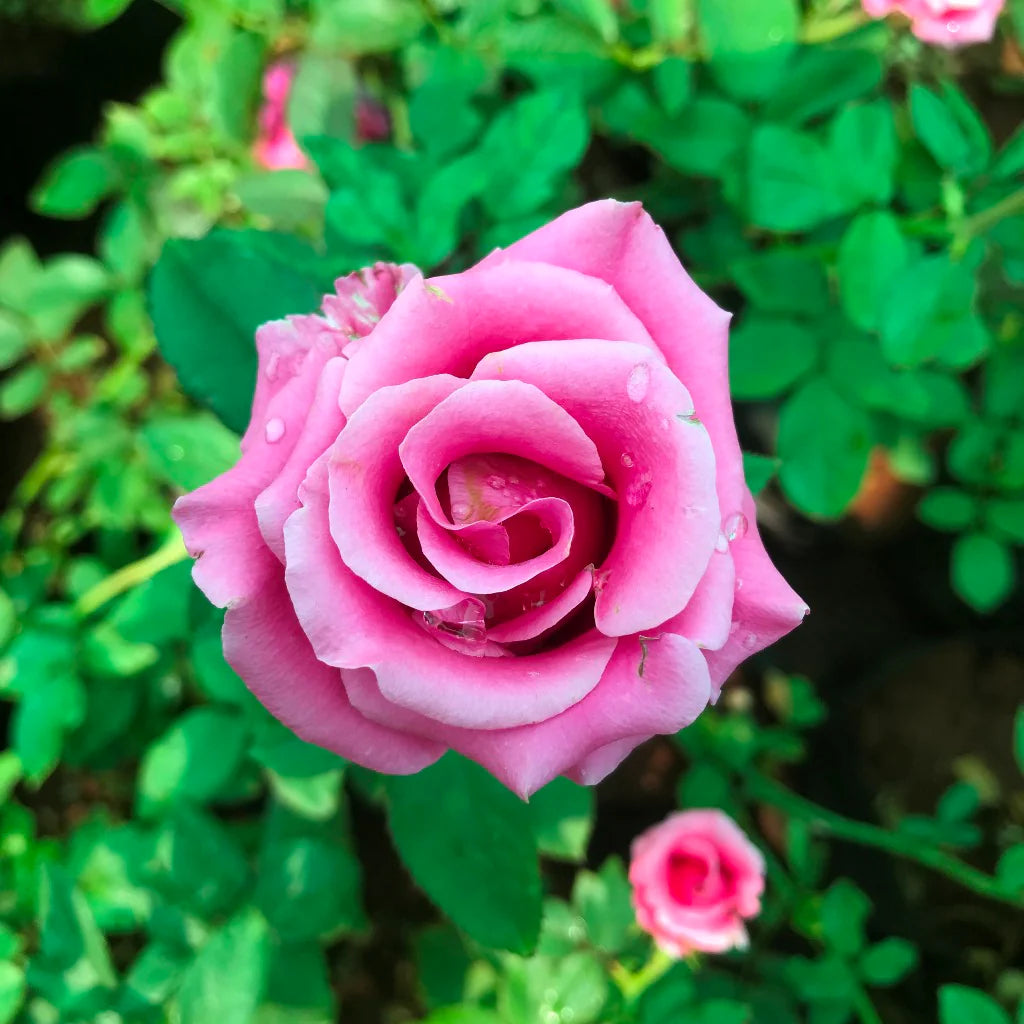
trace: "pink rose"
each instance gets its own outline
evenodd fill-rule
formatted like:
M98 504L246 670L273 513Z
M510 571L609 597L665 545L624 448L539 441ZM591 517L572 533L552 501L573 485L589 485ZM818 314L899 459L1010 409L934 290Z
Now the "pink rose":
M997 19L1006 0L863 0L864 9L872 17L884 17L893 12L901 13L910 19L913 33L925 42L947 47L954 47L988 40L992 37Z
M263 83L263 105L259 114L258 136L254 148L254 159L269 170L294 169L306 169L310 164L297 142L287 121L287 106L296 71L294 63L282 59L269 66L265 73Z
M748 941L744 921L759 914L765 867L763 856L728 815L716 809L678 812L634 839L629 873L638 925L654 937L658 947L677 959L696 951L717 953L746 946Z
M807 610L770 562L758 534L731 413L727 368L728 317L687 277L664 235L639 206L606 200L574 210L463 273L425 280L413 268L381 264L340 280L319 315L266 324L257 333L260 370L240 461L233 469L178 502L174 515L197 562L194 578L212 601L227 608L223 641L227 660L271 711L304 738L381 772L414 773L452 747L478 762L524 797L561 773L591 784L604 776L645 738L682 729L698 715L738 663L798 625Z
M285 59L276 62L267 68L263 81L263 104L259 113L258 132L253 152L254 159L268 170L295 169L307 169L311 164L294 136L287 118L289 100L296 73L295 63ZM355 103L355 137L357 141L371 142L385 140L390 136L391 126L387 108L369 96L362 96Z

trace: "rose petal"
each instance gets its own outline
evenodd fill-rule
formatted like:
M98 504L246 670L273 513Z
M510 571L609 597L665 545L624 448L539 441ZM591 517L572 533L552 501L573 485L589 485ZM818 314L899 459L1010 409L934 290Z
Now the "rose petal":
M666 635L656 641L648 641L646 654L636 637L619 640L598 686L586 697L556 716L519 728L484 731L452 728L420 715L413 715L389 702L372 672L344 672L343 677L353 704L368 717L441 742L475 760L524 799L557 776L585 762L589 756L614 743L623 744L623 733L638 741L659 733L673 733L693 721L708 702L709 682L706 665L697 648L685 638Z
M428 610L451 606L467 596L449 583L432 575L411 559L395 529L393 515L396 493L406 474L399 457L399 445L412 426L463 383L458 378L441 375L381 389L354 412L332 447L329 464L330 510L331 534L347 567L377 590L412 608Z
M690 639L701 649L718 650L725 645L730 636L735 590L736 573L733 558L729 552L720 552L716 550L712 555L705 573L683 611L661 626L659 630L684 636Z
M577 575L574 580L553 598L542 602L535 607L530 607L520 615L488 628L488 637L495 642L504 644L532 640L558 625L576 610L591 592L593 580L592 571L586 570Z
M296 619L284 585L280 566L269 550L249 551L249 561L255 570L252 589L226 612L223 634L226 659L270 712L306 741L329 749L372 770L400 774L414 773L436 760L445 750L439 744L385 727L364 717L351 706L338 670L318 662Z
M619 497L616 534L610 553L601 568L603 580L597 596L596 623L608 635L623 636L654 628L681 612L705 573L721 528L714 482L714 456L706 431L689 419L693 407L687 392L674 375L638 345L590 340L585 344L564 342L536 342L486 356L473 372L473 382L498 378L532 383L578 423L594 444Z
M487 351L533 340L600 337L652 345L648 334L637 318L607 284L574 272L548 265L519 263L424 281L416 278L407 285L375 330L371 346L361 346L353 353L342 391L342 408L348 415L379 388L443 372L466 377Z
M285 524L286 582L299 619L320 661L343 668L370 667L376 672L380 688L394 705L445 723L473 730L506 728L546 719L577 703L598 684L616 642L593 631L549 652L514 658L469 657L444 647L414 622L411 613L358 578L342 561L331 540L327 510L327 462L323 458L310 470L299 496L303 506Z

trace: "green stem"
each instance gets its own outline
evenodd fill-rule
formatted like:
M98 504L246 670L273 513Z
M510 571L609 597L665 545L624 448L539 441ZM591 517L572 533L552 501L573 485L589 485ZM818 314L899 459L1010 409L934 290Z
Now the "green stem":
M801 30L800 41L806 44L816 44L830 41L850 33L864 25L870 20L864 11L858 8L843 13L833 17L819 20L811 19L806 22Z
M992 206L962 220L959 226L953 245L954 254L962 254L973 239L986 233L1002 220L1020 213L1024 213L1024 187L1011 194Z
M162 571L186 559L188 555L179 532L174 531L158 549L149 555L125 566L100 581L81 595L75 603L75 613L82 618L87 617L119 595L145 582Z
M853 1003L855 1011L862 1024L884 1024L883 1020L879 1014L866 990L858 983L853 992Z
M612 964L610 971L611 975L627 1002L632 1003L665 974L677 961L655 945L649 961L636 972L630 972L618 962Z
M897 857L914 862L938 872L977 894L1018 907L1024 906L1024 899L1011 894L994 878L939 849L927 845L914 838L877 826L848 819L792 792L777 782L759 774L748 779L746 789L752 798L772 805L787 813L805 820L814 830L840 840L883 850Z

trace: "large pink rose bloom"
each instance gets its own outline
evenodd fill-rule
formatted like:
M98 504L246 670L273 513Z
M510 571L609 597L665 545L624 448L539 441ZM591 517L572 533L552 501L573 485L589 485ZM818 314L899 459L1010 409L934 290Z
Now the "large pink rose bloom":
M638 924L654 938L658 946L671 956L679 958L698 951L718 953L749 944L744 921L760 913L760 899L764 886L764 857L725 813L711 809L686 811L672 815L634 840L629 875Z
M300 736L375 770L414 773L452 747L475 760L524 797L561 773L591 784L612 770L634 746L655 734L675 732L696 718L737 664L798 625L807 609L771 564L758 535L729 404L727 361L728 317L688 278L663 234L638 205L603 201L574 210L462 274L425 280L413 268L381 264L339 281L322 314L267 324L257 332L260 370L241 459L232 470L177 502L174 515L197 562L194 577L213 603L226 607L224 646L227 659L261 701Z
M946 47L953 47L985 41L992 37L997 19L1006 0L863 0L864 9L871 17L884 17L897 11L910 19L913 33L925 42Z

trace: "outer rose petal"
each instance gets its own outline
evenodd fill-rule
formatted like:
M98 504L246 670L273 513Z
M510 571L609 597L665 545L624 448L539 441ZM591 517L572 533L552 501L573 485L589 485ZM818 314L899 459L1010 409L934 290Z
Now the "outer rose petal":
M746 533L729 544L736 569L736 594L729 639L720 649L706 652L716 699L724 682L737 666L753 654L767 647L799 625L808 612L808 606L792 589L771 563L757 532L753 499L748 495L744 502L743 512L749 525Z
M725 645L730 635L734 602L736 574L733 558L729 552L720 552L716 550L712 555L704 575L683 611L656 630L683 635L694 641L702 649L717 651Z
M620 639L598 686L587 696L558 715L520 728L486 731L451 728L426 717L408 713L387 701L371 671L343 672L344 682L354 705L368 717L441 742L475 760L524 799L557 776L569 772L596 782L638 743L656 734L675 732L691 723L708 703L709 681L701 653L685 638L667 635L656 641L647 641L646 655L637 637ZM623 733L632 738L632 745L627 748Z
M300 628L286 590L279 563L267 549L249 556L258 566L258 584L226 612L223 635L225 658L268 710L307 742L317 744L373 770L396 774L415 773L442 756L443 746L369 721L351 706L338 671L319 662Z
M536 340L601 337L653 346L644 326L615 293L602 282L551 265L519 263L424 281L416 278L408 284L374 332L372 346L360 346L352 355L342 394L342 409L348 415L378 388L434 374L448 373L467 377L476 363L491 350Z
M398 728L397 708L404 708L443 723L474 730L487 730L518 726L546 719L577 703L598 684L616 642L593 631L550 652L513 658L471 657L444 647L413 621L413 614L365 583L345 566L331 540L327 512L327 472L325 457L311 468L299 497L303 506L291 516L285 526L286 580L299 620L320 661L342 668L372 667L385 697L397 706L394 723Z

